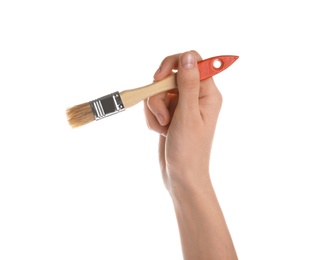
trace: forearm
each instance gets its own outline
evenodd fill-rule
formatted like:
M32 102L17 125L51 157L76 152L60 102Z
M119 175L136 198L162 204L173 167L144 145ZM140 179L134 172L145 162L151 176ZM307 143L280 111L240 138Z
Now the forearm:
M227 259L225 260L237 259L236 252L221 209L219 204L211 182L209 177L204 180L204 184L200 183L199 187L180 186L178 185L171 191L177 219L178 223L183 252L184 258L186 260L202 260Z

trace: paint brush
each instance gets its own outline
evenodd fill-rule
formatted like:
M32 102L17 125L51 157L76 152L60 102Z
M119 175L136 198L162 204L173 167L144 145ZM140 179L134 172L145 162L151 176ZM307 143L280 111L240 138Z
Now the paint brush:
M67 109L67 116L69 124L74 128L87 124L93 121L101 119L118 113L128 108L133 106L146 99L157 94L177 88L176 77L177 72L176 72L160 81L141 87L120 92L117 91L89 102L77 105ZM211 77L219 73L227 68L236 61L240 57L232 55L224 55L220 56L217 56L203 60L197 63L200 74L200 81Z

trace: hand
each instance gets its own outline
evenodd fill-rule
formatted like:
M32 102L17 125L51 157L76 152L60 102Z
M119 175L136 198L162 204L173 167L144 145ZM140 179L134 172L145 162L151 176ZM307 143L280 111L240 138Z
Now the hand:
M222 97L212 78L200 81L197 63L202 59L198 53L194 51L190 51L182 54L178 54L166 57L162 62L160 67L154 76L155 81L159 81L172 73L172 71L178 69L177 78L178 91L167 93L162 93L145 100L144 104L144 108L147 124L150 129L160 134L159 153L161 170L163 175L163 179L167 189L172 193L172 187L177 185L185 187L190 185L199 186L205 183L209 176L209 165L212 143L216 125L222 102Z
M184 260L223 259L237 259L237 255L228 229L209 176L209 164L213 138L222 102L222 97L212 78L203 81L199 81L199 74L197 63L201 58L197 52L192 51L174 55L164 59L159 69L154 76L156 81L160 80L171 74L173 70L178 69L177 79L178 91L171 93L162 93L145 101L144 107L147 123L150 129L160 133L159 154L161 168L164 182L172 197L177 218L180 234Z

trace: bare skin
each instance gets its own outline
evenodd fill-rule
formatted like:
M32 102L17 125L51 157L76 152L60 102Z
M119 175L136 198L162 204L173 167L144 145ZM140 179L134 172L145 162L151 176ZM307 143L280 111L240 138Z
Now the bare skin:
M213 138L222 102L222 97L212 78L203 81L199 81L199 72L196 63L202 59L197 52L193 51L166 57L154 76L156 82L171 74L173 70L178 70L177 79L178 91L156 95L144 101L144 108L147 124L150 129L160 134L159 147L159 159L164 183L171 196L176 214L184 258L186 260L238 259L226 222L211 182L209 168Z

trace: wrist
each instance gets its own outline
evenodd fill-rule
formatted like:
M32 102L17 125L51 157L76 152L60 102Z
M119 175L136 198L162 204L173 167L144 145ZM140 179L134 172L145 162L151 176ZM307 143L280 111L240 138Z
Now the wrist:
M183 171L178 173L170 174L168 175L170 176L168 186L169 192L173 200L173 203L177 205L180 202L186 203L187 202L191 203L191 202L196 200L200 197L208 195L213 189L213 188L209 173L206 169L203 171L193 172L189 172Z
M237 259L236 254L232 240L214 190L208 174L205 174L203 178L199 181L191 182L181 185L175 183L172 185L171 194L177 219L180 234L184 257L184 259Z

